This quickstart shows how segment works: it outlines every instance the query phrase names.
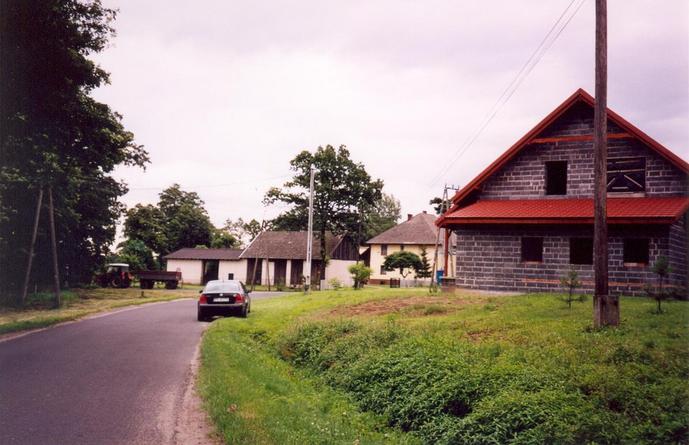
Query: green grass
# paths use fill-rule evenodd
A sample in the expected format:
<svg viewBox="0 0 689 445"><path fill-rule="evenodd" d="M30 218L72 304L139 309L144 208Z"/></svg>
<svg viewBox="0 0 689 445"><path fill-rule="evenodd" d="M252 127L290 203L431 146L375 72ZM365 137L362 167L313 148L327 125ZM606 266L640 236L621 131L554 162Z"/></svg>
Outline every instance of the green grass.
<svg viewBox="0 0 689 445"><path fill-rule="evenodd" d="M0 307L0 334L4 334L26 330L46 327L63 322L75 320L89 315L122 307L197 296L199 289L191 286L184 289L170 290L162 289L142 290L135 288L123 289L101 288L64 290L61 294L62 299L60 308L53 308L53 295L49 292L41 292L30 294L23 309L8 307Z"/></svg>
<svg viewBox="0 0 689 445"><path fill-rule="evenodd" d="M667 301L664 314L655 314L654 301L638 298L621 298L622 325L616 329L592 330L592 302L574 303L571 310L553 295L498 297L465 295L431 297L419 289L378 289L359 291L330 291L255 302L249 320L225 319L216 321L204 339L201 387L212 417L229 443L352 443L354 437L365 443L385 440L374 432L386 430L381 425L396 429L386 438L392 443L412 440L433 443L689 443L689 302ZM337 413L341 410L348 412L346 419ZM226 409L233 404L238 406L236 411ZM239 414L246 405L246 415Z"/></svg>

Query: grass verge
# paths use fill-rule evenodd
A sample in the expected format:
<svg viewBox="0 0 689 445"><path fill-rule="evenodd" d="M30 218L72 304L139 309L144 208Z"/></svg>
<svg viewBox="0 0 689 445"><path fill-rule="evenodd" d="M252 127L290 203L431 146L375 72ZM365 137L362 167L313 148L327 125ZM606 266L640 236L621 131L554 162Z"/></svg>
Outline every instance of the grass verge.
<svg viewBox="0 0 689 445"><path fill-rule="evenodd" d="M120 307L165 301L188 297L195 297L199 290L194 288L170 290L162 289L142 290L134 288L124 289L97 288L93 289L77 289L62 291L62 303L60 308L52 309L52 293L34 293L29 296L26 307L22 309L0 307L0 335L19 331L46 327L56 324L81 318L88 315L115 309Z"/></svg>
<svg viewBox="0 0 689 445"><path fill-rule="evenodd" d="M494 297L463 294L432 297L418 290L383 289L363 291L324 292L255 302L252 316L247 320L225 319L215 322L203 342L202 391L213 418L228 443L339 443L416 440L428 443L689 443L689 302L667 302L665 314L654 314L654 302L642 298L621 298L622 326L616 329L591 330L592 304L575 304L571 310L553 295ZM363 419L363 423L343 421L338 403L345 404L349 418ZM376 435L382 424L396 429L387 438Z"/></svg>

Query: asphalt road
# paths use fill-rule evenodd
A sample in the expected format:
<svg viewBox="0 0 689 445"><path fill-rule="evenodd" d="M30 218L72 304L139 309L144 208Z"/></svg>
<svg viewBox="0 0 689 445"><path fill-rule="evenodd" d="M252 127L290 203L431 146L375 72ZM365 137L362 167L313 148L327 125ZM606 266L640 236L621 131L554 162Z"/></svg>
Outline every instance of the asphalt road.
<svg viewBox="0 0 689 445"><path fill-rule="evenodd" d="M158 444L175 443L175 424L190 377L191 364L203 331L208 324L196 322L195 300L183 300L138 307L55 327L0 343L0 444ZM279 295L255 292L253 298L268 298Z"/></svg>

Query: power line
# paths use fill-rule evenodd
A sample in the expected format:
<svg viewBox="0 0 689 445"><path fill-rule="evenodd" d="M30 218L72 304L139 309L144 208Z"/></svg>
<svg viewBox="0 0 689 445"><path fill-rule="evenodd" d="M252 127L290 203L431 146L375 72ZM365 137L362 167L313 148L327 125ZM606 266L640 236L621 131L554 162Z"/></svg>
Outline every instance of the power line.
<svg viewBox="0 0 689 445"><path fill-rule="evenodd" d="M561 34L587 0L581 0L578 5L574 8L569 16L566 15L570 11L577 0L572 0L565 9L528 59L517 74L503 91L486 115L475 133L466 140L463 145L458 148L453 156L451 161L444 166L439 173L435 175L429 184L431 186L441 179L474 143L493 119L509 100ZM562 26L558 29L561 22Z"/></svg>

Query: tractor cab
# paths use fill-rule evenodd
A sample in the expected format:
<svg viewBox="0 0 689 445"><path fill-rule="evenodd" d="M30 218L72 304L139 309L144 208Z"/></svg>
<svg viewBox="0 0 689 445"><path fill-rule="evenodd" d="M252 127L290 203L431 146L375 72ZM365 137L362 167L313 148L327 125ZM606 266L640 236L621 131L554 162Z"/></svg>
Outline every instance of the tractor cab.
<svg viewBox="0 0 689 445"><path fill-rule="evenodd" d="M106 266L105 272L96 276L96 281L103 287L126 288L130 286L132 278L131 274L129 272L129 264L125 263L108 263Z"/></svg>

